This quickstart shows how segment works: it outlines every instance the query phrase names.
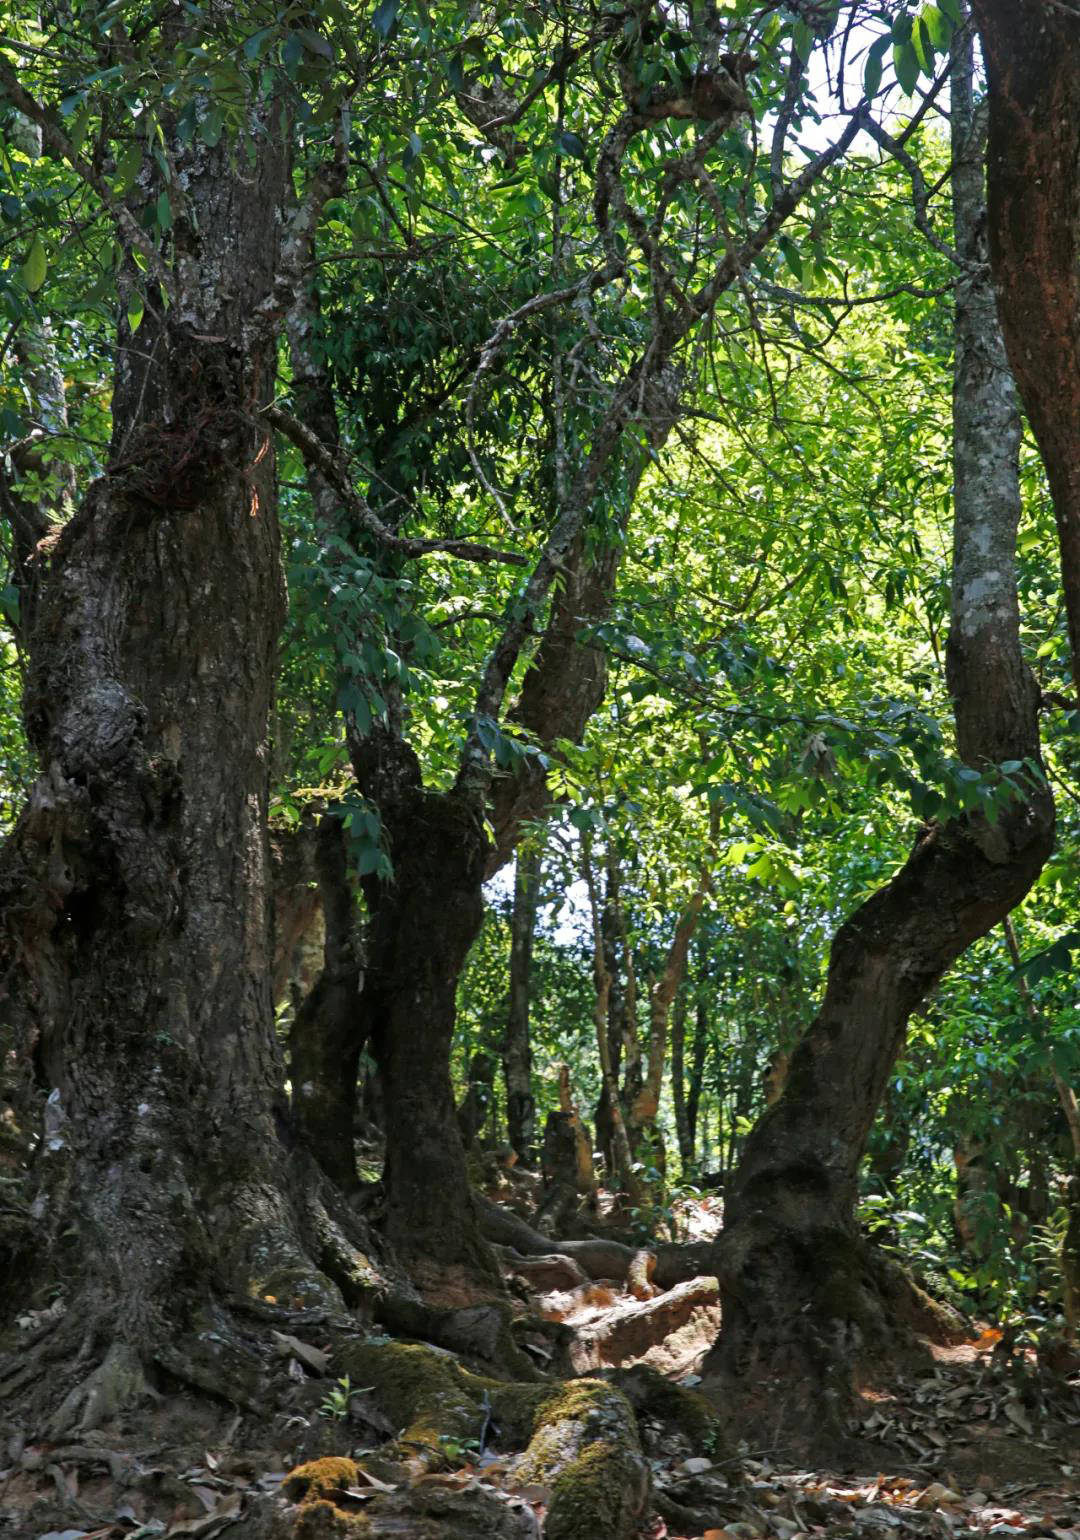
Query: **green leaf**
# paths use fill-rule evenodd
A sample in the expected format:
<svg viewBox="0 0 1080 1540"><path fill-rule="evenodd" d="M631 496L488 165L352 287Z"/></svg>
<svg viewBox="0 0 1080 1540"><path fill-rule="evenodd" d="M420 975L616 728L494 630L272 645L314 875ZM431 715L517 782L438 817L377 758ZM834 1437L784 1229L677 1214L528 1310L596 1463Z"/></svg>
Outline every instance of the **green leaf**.
<svg viewBox="0 0 1080 1540"><path fill-rule="evenodd" d="M381 852L378 845L366 844L354 845L353 849L356 872L361 876L373 874L378 871L381 859Z"/></svg>
<svg viewBox="0 0 1080 1540"><path fill-rule="evenodd" d="M20 618L20 596L16 585L8 583L0 592L0 611L11 624L17 626Z"/></svg>
<svg viewBox="0 0 1080 1540"><path fill-rule="evenodd" d="M250 61L255 59L261 52L265 44L275 30L271 27L265 27L251 35L244 42L243 49L244 57Z"/></svg>
<svg viewBox="0 0 1080 1540"><path fill-rule="evenodd" d="M397 20L400 7L400 0L380 0L372 19L372 23L378 35L386 41Z"/></svg>
<svg viewBox="0 0 1080 1540"><path fill-rule="evenodd" d="M922 71L928 73L932 72L934 57L934 47L924 20L920 18L913 29L912 42Z"/></svg>
<svg viewBox="0 0 1080 1540"><path fill-rule="evenodd" d="M136 333L143 318L145 308L142 296L137 292L133 292L129 297L126 309L126 316L129 328L132 335Z"/></svg>
<svg viewBox="0 0 1080 1540"><path fill-rule="evenodd" d="M912 42L896 43L893 49L893 60L896 76L906 95L913 95L921 70L918 57Z"/></svg>
<svg viewBox="0 0 1080 1540"><path fill-rule="evenodd" d="M134 184L143 164L143 145L136 140L125 146L117 158L117 173L119 180L121 193L126 193Z"/></svg>
<svg viewBox="0 0 1080 1540"><path fill-rule="evenodd" d="M31 293L38 292L45 280L47 269L47 258L40 232L36 232L21 270L21 278L26 289Z"/></svg>
<svg viewBox="0 0 1080 1540"><path fill-rule="evenodd" d="M950 21L936 5L927 5L921 13L920 22L924 26L933 45L939 52L945 52L948 48L954 27Z"/></svg>
<svg viewBox="0 0 1080 1540"><path fill-rule="evenodd" d="M199 134L205 144L212 148L217 146L221 139L225 118L224 108L219 104L213 104L199 125Z"/></svg>
<svg viewBox="0 0 1080 1540"><path fill-rule="evenodd" d="M451 89L455 92L461 92L465 85L465 79L461 53L456 51L446 62L446 72Z"/></svg>
<svg viewBox="0 0 1080 1540"><path fill-rule="evenodd" d="M587 148L583 139L577 134L571 131L561 130L556 134L556 144L565 152L581 160L586 158Z"/></svg>
<svg viewBox="0 0 1080 1540"><path fill-rule="evenodd" d="M864 73L864 94L869 100L875 96L881 84L884 55L889 46L890 40L887 35L876 40L869 48Z"/></svg>
<svg viewBox="0 0 1080 1540"><path fill-rule="evenodd" d="M799 58L804 64L808 61L813 48L814 36L809 26L804 21L800 20L795 23L792 36L793 45Z"/></svg>
<svg viewBox="0 0 1080 1540"><path fill-rule="evenodd" d="M324 36L313 29L307 28L300 28L297 33L305 48L310 52L328 60L333 61L334 53L330 44Z"/></svg>
<svg viewBox="0 0 1080 1540"><path fill-rule="evenodd" d="M156 206L156 219L158 227L163 233L171 228L173 220L172 209L168 191L164 190L159 196Z"/></svg>
<svg viewBox="0 0 1080 1540"><path fill-rule="evenodd" d="M801 255L792 240L786 236L780 236L778 240L779 247L786 263L798 281L802 282L804 277L804 267Z"/></svg>

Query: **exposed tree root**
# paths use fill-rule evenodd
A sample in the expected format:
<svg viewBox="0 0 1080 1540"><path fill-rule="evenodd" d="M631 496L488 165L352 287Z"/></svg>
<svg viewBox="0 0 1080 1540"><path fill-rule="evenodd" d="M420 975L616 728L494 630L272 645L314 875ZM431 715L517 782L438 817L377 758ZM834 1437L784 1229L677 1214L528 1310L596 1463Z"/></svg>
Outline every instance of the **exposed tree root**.
<svg viewBox="0 0 1080 1540"><path fill-rule="evenodd" d="M149 1393L149 1386L138 1354L124 1342L114 1341L101 1361L69 1391L47 1425L52 1436L61 1436L74 1430L84 1432L95 1429L112 1420L121 1412L140 1403Z"/></svg>
<svg viewBox="0 0 1080 1540"><path fill-rule="evenodd" d="M524 1257L542 1257L556 1254L572 1258L589 1278L627 1281L636 1262L640 1268L641 1249L598 1236L580 1240L556 1241L542 1235L518 1216L478 1195L476 1201L481 1231L488 1240L515 1251ZM651 1281L661 1290L715 1272L715 1248L712 1242L681 1244L663 1244L650 1248L656 1259Z"/></svg>
<svg viewBox="0 0 1080 1540"><path fill-rule="evenodd" d="M632 1370L614 1380L582 1379L563 1384L511 1383L470 1372L454 1358L416 1344L357 1342L342 1347L336 1359L354 1382L366 1385L397 1437L374 1453L355 1462L331 1458L310 1462L293 1471L283 1487L273 1530L274 1540L322 1540L323 1536L378 1536L396 1533L447 1540L482 1535L508 1540L537 1536L532 1512L515 1506L516 1490L546 1505L545 1540L631 1540L648 1511L651 1471L642 1450L638 1416L689 1445L716 1437L716 1418L701 1397L679 1389L648 1370ZM450 1500L451 1486L441 1486L439 1472L474 1458L480 1444L494 1447L503 1457L485 1473L502 1491L469 1499L473 1508ZM436 1513L430 1502L434 1490L449 1494ZM398 1490L383 1491L383 1481Z"/></svg>
<svg viewBox="0 0 1080 1540"><path fill-rule="evenodd" d="M698 1354L715 1338L720 1326L719 1289L716 1278L700 1278L678 1285L654 1299L643 1301L631 1300L615 1306L598 1320L578 1325L570 1349L571 1361L576 1373L585 1373L610 1365L620 1365L632 1359L640 1359L695 1321L699 1332Z"/></svg>

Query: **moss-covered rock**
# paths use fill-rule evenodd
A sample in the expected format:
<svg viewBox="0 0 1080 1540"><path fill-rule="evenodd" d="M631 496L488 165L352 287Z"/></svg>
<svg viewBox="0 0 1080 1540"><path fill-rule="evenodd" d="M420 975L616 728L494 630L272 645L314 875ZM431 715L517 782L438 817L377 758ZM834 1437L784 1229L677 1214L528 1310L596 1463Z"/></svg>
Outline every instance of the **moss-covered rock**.
<svg viewBox="0 0 1080 1540"><path fill-rule="evenodd" d="M451 1355L421 1344L390 1341L352 1343L338 1355L353 1384L370 1386L376 1402L398 1430L394 1445L381 1452L381 1462L401 1457L414 1461L418 1454L428 1469L462 1462L468 1447L486 1428L501 1447L518 1448L530 1438L538 1409L551 1395L550 1386L499 1381L466 1369ZM364 1461L378 1475L373 1461Z"/></svg>
<svg viewBox="0 0 1080 1540"><path fill-rule="evenodd" d="M292 1502L314 1501L331 1493L340 1492L356 1486L358 1479L358 1467L353 1459L337 1456L330 1456L308 1462L293 1469L286 1478L282 1489L285 1496Z"/></svg>
<svg viewBox="0 0 1080 1540"><path fill-rule="evenodd" d="M498 1447L509 1450L529 1445L513 1472L517 1486L541 1485L552 1493L545 1533L550 1540L627 1540L644 1514L649 1489L648 1466L642 1455L633 1408L621 1390L602 1380L576 1380L556 1385L506 1383L466 1370L453 1356L416 1343L370 1342L352 1343L339 1353L339 1362L353 1384L370 1386L373 1397L398 1430L395 1441L361 1463L375 1474L390 1477L395 1460L415 1475L417 1464L428 1472L469 1459L484 1428ZM289 1479L317 1496L334 1488L331 1459L300 1467ZM313 1489L307 1472L325 1470L331 1485ZM682 1393L677 1398L682 1419L694 1420ZM364 1534L356 1526L340 1533ZM375 1505L367 1509L374 1521Z"/></svg>

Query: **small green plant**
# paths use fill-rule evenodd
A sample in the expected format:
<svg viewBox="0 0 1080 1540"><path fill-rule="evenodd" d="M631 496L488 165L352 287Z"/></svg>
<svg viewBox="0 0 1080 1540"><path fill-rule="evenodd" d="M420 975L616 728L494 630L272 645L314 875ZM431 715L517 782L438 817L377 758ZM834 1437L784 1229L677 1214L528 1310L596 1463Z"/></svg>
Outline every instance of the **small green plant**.
<svg viewBox="0 0 1080 1540"><path fill-rule="evenodd" d="M347 1418L353 1396L363 1394L363 1390L356 1390L351 1387L350 1377L346 1374L338 1379L334 1385L329 1388L319 1408L318 1415L329 1420L343 1421Z"/></svg>
<svg viewBox="0 0 1080 1540"><path fill-rule="evenodd" d="M1027 1249L1030 1258L1038 1272L1043 1290L1052 1304L1060 1306L1064 1299L1064 1286L1065 1274L1064 1259L1069 1220L1069 1210L1064 1204L1052 1211L1045 1223L1033 1225Z"/></svg>
<svg viewBox="0 0 1080 1540"><path fill-rule="evenodd" d="M707 1456L712 1457L718 1454L721 1446L719 1423L713 1423L706 1431L702 1439L702 1451Z"/></svg>
<svg viewBox="0 0 1080 1540"><path fill-rule="evenodd" d="M481 1453L480 1439L474 1437L470 1438L460 1439L450 1434L440 1434L438 1438L441 1451L447 1460L453 1464L461 1464L467 1455Z"/></svg>

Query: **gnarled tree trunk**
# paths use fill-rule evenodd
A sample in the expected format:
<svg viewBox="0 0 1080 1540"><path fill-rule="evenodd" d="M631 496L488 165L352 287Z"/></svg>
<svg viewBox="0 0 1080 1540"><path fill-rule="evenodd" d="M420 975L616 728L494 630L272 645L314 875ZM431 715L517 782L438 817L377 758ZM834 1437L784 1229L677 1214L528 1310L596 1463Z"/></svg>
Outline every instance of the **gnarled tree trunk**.
<svg viewBox="0 0 1080 1540"><path fill-rule="evenodd" d="M813 1402L819 1429L837 1421L856 1370L889 1345L891 1324L853 1223L858 1169L891 1066L903 1042L909 1015L963 950L1001 920L1026 894L1053 846L1053 802L1042 780L1032 777L1025 800L1012 801L993 825L977 812L925 827L902 871L849 918L835 936L821 1011L796 1047L781 1096L755 1127L727 1195L727 1225L719 1250L725 1325L710 1367L757 1386L773 1374L793 1378L784 1402L795 1419ZM948 666L960 754L969 765L987 769L1006 760L1038 762L1038 691L1020 650L1014 543L1020 511L1018 480L1019 414L981 251L982 159L971 101L971 63L969 42L958 44L952 103L956 244L965 265L957 281L955 318L953 591Z"/></svg>
<svg viewBox="0 0 1080 1540"><path fill-rule="evenodd" d="M137 341L121 324L113 398L113 456L52 549L33 558L25 721L41 770L26 807L0 858L0 964L5 1012L16 1024L48 1100L28 1236L2 1236L7 1253L22 1250L31 1282L64 1283L67 1315L40 1350L58 1360L49 1371L31 1351L0 1369L6 1392L27 1378L53 1404L70 1387L54 1425L95 1424L140 1392L153 1362L243 1400L251 1379L219 1312L231 1292L340 1304L339 1291L312 1262L310 1216L287 1147L287 1111L273 1026L267 832L267 726L284 592L279 563L274 458L258 409L273 394L277 341L266 314L283 273L280 220L288 165L278 104L267 103L251 159L235 166L235 144L169 146L185 199L150 282ZM152 163L139 185L158 194ZM173 289L166 310L158 282Z"/></svg>
<svg viewBox="0 0 1080 1540"><path fill-rule="evenodd" d="M359 787L381 810L394 876L363 878L369 918L365 982L359 1005L358 1032L369 1039L380 1071L386 1110L386 1236L420 1282L446 1283L457 1270L496 1283L497 1265L476 1224L451 1082L451 1058L458 978L483 919L482 881L489 847L474 805L462 796L427 791L421 784L419 763L409 746L386 730L377 728L351 746Z"/></svg>

